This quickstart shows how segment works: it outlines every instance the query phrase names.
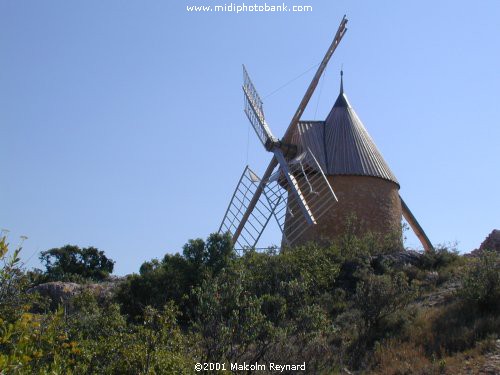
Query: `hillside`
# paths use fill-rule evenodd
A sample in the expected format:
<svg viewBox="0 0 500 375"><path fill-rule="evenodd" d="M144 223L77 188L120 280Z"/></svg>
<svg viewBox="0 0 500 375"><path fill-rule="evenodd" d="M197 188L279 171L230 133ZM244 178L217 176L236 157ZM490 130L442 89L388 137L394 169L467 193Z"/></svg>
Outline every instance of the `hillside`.
<svg viewBox="0 0 500 375"><path fill-rule="evenodd" d="M500 374L500 255L483 246L471 256L462 256L444 246L426 254L413 251L390 252L379 239L369 236L362 238L347 236L337 244L326 248L312 245L278 251L234 253L228 237L213 234L206 240L190 240L180 253L143 263L138 273L119 279L85 280L66 275L68 280L46 282L45 276L19 270L17 259L6 256L6 243L3 239L0 305L0 367L3 374L59 373L92 374L149 374L194 373L196 363L225 363L229 373L231 364L260 364L266 366L265 371L232 371L236 373L273 373L268 364L297 365L281 373L335 374ZM305 363L305 372L297 366Z"/></svg>

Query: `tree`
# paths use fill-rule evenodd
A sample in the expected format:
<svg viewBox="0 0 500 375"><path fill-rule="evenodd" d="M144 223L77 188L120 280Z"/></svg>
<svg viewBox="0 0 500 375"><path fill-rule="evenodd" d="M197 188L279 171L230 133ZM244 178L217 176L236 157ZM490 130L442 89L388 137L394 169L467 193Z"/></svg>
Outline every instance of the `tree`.
<svg viewBox="0 0 500 375"><path fill-rule="evenodd" d="M45 265L46 269L45 275L49 281L61 281L79 279L90 279L95 281L99 281L105 279L112 273L115 261L105 256L104 252L93 247L83 248L81 249L77 246L69 245L59 248L55 248L42 252L40 256L41 262Z"/></svg>
<svg viewBox="0 0 500 375"><path fill-rule="evenodd" d="M183 246L183 256L190 264L195 272L203 272L205 271L215 276L217 274L224 268L228 266L232 260L234 260L236 255L232 243L231 238L229 234L224 234L212 233L205 242L201 239L189 240L188 243Z"/></svg>
<svg viewBox="0 0 500 375"><path fill-rule="evenodd" d="M182 254L166 254L160 262L156 259L142 264L139 275L135 274L128 277L126 282L122 284L117 294L118 299L122 305L122 311L132 318L136 318L142 316L144 308L149 305L159 309L169 301L175 301L181 310L184 324L192 313L196 301L191 293L192 289L202 284L205 279L216 276L231 264L236 257L231 241L231 237L227 234L219 234L215 233L210 235L206 241L199 239L191 239L184 245Z"/></svg>

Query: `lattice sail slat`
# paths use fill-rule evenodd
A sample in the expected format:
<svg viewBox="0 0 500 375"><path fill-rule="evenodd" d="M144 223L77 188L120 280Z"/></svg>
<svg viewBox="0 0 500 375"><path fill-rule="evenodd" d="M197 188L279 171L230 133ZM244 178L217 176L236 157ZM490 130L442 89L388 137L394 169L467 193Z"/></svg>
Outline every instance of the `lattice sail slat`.
<svg viewBox="0 0 500 375"><path fill-rule="evenodd" d="M307 203L310 210L315 219L317 220L327 213L337 201L336 197L333 190L316 159L309 149L308 150L289 162L288 165L290 173L293 174L300 187L304 199ZM264 189L264 193L270 204L274 205L273 213L278 224L283 233L283 238L286 243L291 246L295 244L297 240L310 225L301 211L295 194L291 194L291 189L279 168L270 178Z"/></svg>
<svg viewBox="0 0 500 375"><path fill-rule="evenodd" d="M245 104L244 107L244 111L253 127L259 139L267 150L278 140L273 135L268 125L265 120L263 108L263 103L249 76L245 67L243 65L243 73L244 79L243 88Z"/></svg>
<svg viewBox="0 0 500 375"><path fill-rule="evenodd" d="M245 212L260 182L260 178L247 166L244 170L237 185L218 231L220 233L230 232L232 235L240 223ZM239 250L243 249L254 248L273 214L277 205L271 205L264 194L258 201L235 244L235 248Z"/></svg>

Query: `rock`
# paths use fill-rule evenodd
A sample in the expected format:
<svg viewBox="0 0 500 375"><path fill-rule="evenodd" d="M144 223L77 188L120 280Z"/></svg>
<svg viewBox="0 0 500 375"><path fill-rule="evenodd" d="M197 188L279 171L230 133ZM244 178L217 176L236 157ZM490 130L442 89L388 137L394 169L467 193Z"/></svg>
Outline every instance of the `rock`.
<svg viewBox="0 0 500 375"><path fill-rule="evenodd" d="M63 282L59 281L55 282L50 282L38 285L28 290L28 293L38 293L40 296L48 298L49 301L52 308L56 308L60 304L64 304L77 295L86 291L92 294L101 302L111 299L115 290L125 278L120 278L116 277L111 280L99 283L80 284L72 282Z"/></svg>
<svg viewBox="0 0 500 375"><path fill-rule="evenodd" d="M488 375L496 375L500 374L500 340L496 340L496 349L492 352L486 355L485 358L486 360L479 373L481 374Z"/></svg>
<svg viewBox="0 0 500 375"><path fill-rule="evenodd" d="M425 277L425 281L430 284L436 285L439 279L439 273L436 271L430 271L426 273Z"/></svg>
<svg viewBox="0 0 500 375"><path fill-rule="evenodd" d="M423 295L416 300L418 306L431 307L435 307L447 304L451 300L452 300L457 291L461 286L460 282L451 280L445 283L440 286L435 290L427 294Z"/></svg>
<svg viewBox="0 0 500 375"><path fill-rule="evenodd" d="M480 246L479 250L494 250L498 252L500 252L500 230L494 229L483 242Z"/></svg>
<svg viewBox="0 0 500 375"><path fill-rule="evenodd" d="M470 256L479 256L482 251L487 250L492 250L498 252L500 252L500 230L496 229L494 229L486 238L482 243L478 249L473 250L470 254Z"/></svg>
<svg viewBox="0 0 500 375"><path fill-rule="evenodd" d="M403 251L394 253L380 255L375 257L375 262L380 263L385 262L389 262L393 267L398 268L403 268L409 265L417 266L421 264L422 253L412 250Z"/></svg>
<svg viewBox="0 0 500 375"><path fill-rule="evenodd" d="M56 306L60 303L63 303L67 301L77 294L81 292L81 285L76 283L68 282L61 282L50 282L38 285L28 290L28 293L37 293L43 297L47 297L50 301L52 306Z"/></svg>

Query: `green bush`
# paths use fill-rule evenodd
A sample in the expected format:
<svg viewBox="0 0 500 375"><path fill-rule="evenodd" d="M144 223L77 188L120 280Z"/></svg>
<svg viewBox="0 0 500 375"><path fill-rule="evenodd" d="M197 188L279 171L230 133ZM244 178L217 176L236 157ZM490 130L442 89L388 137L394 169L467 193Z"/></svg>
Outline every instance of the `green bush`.
<svg viewBox="0 0 500 375"><path fill-rule="evenodd" d="M424 252L420 259L420 268L428 270L436 270L444 268L453 264L460 260L460 257L457 250L453 248L451 249L445 246L439 246L439 247Z"/></svg>
<svg viewBox="0 0 500 375"><path fill-rule="evenodd" d="M61 308L55 312L48 312L42 315L25 313L12 324L6 324L0 320L0 368L7 374L174 374L191 374L195 362L194 358L199 357L189 335L183 334L177 325L177 309L172 303L159 310L147 307L142 318L141 324L128 324L119 311L119 307L112 304L101 308L91 295L80 295L71 302L73 311L69 313Z"/></svg>
<svg viewBox="0 0 500 375"><path fill-rule="evenodd" d="M476 307L483 312L500 313L500 256L498 252L492 251L482 251L478 259L473 259L471 264L468 269L464 278L462 287L459 291L459 295L471 306Z"/></svg>
<svg viewBox="0 0 500 375"><path fill-rule="evenodd" d="M247 292L244 287L246 274L244 270L232 269L223 271L214 278L205 280L202 285L194 289L193 293L197 301L194 318L194 329L202 338L201 344L204 362L238 361L244 358L249 362L253 363L259 360L265 353L273 339L275 333L272 324L266 320L265 316L262 312L262 301L255 296Z"/></svg>
<svg viewBox="0 0 500 375"><path fill-rule="evenodd" d="M21 267L19 255L22 248L15 249L9 256L9 247L5 236L0 239L0 320L11 322L16 321L36 299L37 297L26 293L30 286L30 280Z"/></svg>

